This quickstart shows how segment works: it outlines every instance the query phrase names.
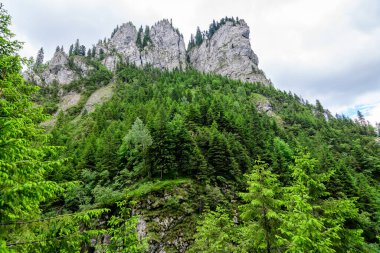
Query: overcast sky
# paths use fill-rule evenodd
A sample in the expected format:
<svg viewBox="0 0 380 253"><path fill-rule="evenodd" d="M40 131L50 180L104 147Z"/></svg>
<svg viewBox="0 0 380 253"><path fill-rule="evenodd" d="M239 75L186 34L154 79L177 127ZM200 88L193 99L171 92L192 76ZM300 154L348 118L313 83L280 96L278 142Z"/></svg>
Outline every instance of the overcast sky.
<svg viewBox="0 0 380 253"><path fill-rule="evenodd" d="M63 45L66 50L77 38L88 47L105 37L109 37L113 29L124 22L131 21L137 26L144 25L152 25L157 21L164 18L172 18L174 27L178 27L187 42L191 33L195 32L197 25L204 31L213 20L218 20L226 15L245 19L251 29L251 41L253 49L259 57L259 66L279 89L295 92L311 102L319 99L326 108L335 113L355 114L359 108L371 123L380 122L380 0L374 0L206 0L142 0L138 1L122 0L1 0L13 18L13 31L17 34L18 38L26 43L21 55L34 57L41 46L45 49L45 61L51 57L57 45Z"/></svg>

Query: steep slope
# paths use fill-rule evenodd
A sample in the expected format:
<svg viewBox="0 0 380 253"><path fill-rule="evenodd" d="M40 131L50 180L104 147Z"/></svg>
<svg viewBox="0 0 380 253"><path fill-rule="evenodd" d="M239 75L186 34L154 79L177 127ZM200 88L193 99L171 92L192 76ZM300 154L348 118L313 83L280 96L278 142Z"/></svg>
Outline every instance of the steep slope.
<svg viewBox="0 0 380 253"><path fill-rule="evenodd" d="M162 71L152 68L138 68L134 66L121 66L115 74L116 82L115 93L110 100L80 119L76 119L80 111L60 117L52 135L53 144L68 147L63 156L70 158L62 173L52 172L51 177L58 181L78 180L84 183L69 193L64 205L67 211L90 209L94 207L106 207L116 210L115 202L128 201L133 213L140 216L138 228L139 235L149 237L149 252L186 252L192 244L196 226L202 214L222 205L236 222L240 221L238 205L242 203L238 193L245 190L245 173L249 173L252 166L258 158L269 164L271 172L275 173L284 187L293 186L291 169L300 150L308 150L317 163L314 167L318 174L327 173L332 174L324 184L331 199L356 198L355 205L360 215L340 218L348 222L343 226L348 232L363 229L363 236L367 244L354 246L366 252L364 247L377 247L376 235L379 230L379 189L380 147L375 141L373 128L358 123L344 117L334 117L324 109L303 101L298 96L277 90L270 86L241 82L214 75L205 75L195 71ZM262 113L257 107L265 103L272 112L268 115L266 108ZM322 195L317 201L325 199ZM343 242L338 240L334 246ZM353 244L345 243L349 248Z"/></svg>
<svg viewBox="0 0 380 253"><path fill-rule="evenodd" d="M59 108L66 111L57 115L56 124L51 131L51 144L66 147L58 154L66 163L57 170L49 171L49 179L61 183L72 181L81 183L68 188L60 199L46 205L43 213L47 216L57 212L72 213L100 208L109 208L112 215L127 212L138 216L137 230L140 238L148 238L150 252L188 252L194 244L194 236L206 213L222 208L234 227L242 226L241 205L246 204L240 193L247 191L247 176L258 160L264 163L286 192L295 188L294 169L300 157L308 157L301 171L307 171L310 164L314 176L323 175L323 179L302 186L302 191L314 194L311 205L318 208L307 213L308 217L318 216L326 230L315 232L333 252L346 252L354 248L357 252L376 252L379 247L380 201L380 146L376 140L373 127L338 115L334 117L319 104L313 105L294 94L276 90L258 68L258 60L250 46L248 25L242 20L236 22L226 21L186 53L182 37L169 21L163 20L151 27L137 30L130 22L116 29L110 39L99 42L91 56L68 55L58 50L50 62L39 68L28 78L43 87L35 99L52 114ZM82 250L94 251L97 244L108 244L112 241L108 233L93 239ZM347 203L352 212L334 213L330 206L322 208L322 203ZM102 228L110 226L111 217L105 214L97 224ZM233 235L227 236L235 237L231 247L236 250L246 242ZM285 232L281 253L292 247ZM62 106L62 101L74 95L75 105ZM284 213L292 213L291 206L283 204L280 209ZM330 239L328 231L339 231L339 236ZM248 238L260 238L259 231L252 231Z"/></svg>
<svg viewBox="0 0 380 253"><path fill-rule="evenodd" d="M110 71L115 71L118 63L127 63L142 67L147 66L168 70L179 69L183 70L190 66L202 72L220 74L230 78L254 83L259 82L265 84L272 84L265 76L264 72L258 68L258 58L251 48L249 35L250 31L248 26L244 20L224 22L212 36L187 52L182 34L172 24L169 20L164 19L149 27L137 29L131 22L125 23L116 28L109 39L100 40L93 49L93 54L88 57L98 60ZM35 69L24 74L27 79L41 85L49 85L56 81L61 85L65 85L82 76L88 75L90 69L84 60L79 56L69 57L61 50L57 50L53 57L44 68Z"/></svg>

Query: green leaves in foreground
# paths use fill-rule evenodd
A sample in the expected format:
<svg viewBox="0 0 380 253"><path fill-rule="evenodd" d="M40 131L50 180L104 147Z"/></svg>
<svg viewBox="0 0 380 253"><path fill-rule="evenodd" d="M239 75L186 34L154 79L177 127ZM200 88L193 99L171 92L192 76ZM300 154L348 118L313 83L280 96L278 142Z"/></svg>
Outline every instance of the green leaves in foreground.
<svg viewBox="0 0 380 253"><path fill-rule="evenodd" d="M331 172L316 172L318 162L307 153L295 157L295 164L290 166L292 173L292 181L290 186L281 186L275 174L271 172L269 166L261 161L257 161L252 170L247 176L247 192L240 194L245 203L240 206L240 224L235 225L229 215L221 209L206 214L198 226L194 244L192 248L193 251L216 252L366 252L361 229L351 229L346 223L359 217L358 210L355 206L353 200L347 199L336 199L329 197L325 189L324 183L330 177Z"/></svg>

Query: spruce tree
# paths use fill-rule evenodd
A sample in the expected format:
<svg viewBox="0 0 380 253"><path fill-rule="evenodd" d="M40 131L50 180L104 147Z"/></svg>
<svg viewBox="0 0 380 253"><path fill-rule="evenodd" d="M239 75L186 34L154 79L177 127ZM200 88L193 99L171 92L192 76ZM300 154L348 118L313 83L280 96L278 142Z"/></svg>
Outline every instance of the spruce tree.
<svg viewBox="0 0 380 253"><path fill-rule="evenodd" d="M75 43L73 51L73 55L79 55L80 53L80 46L79 39L77 39Z"/></svg>
<svg viewBox="0 0 380 253"><path fill-rule="evenodd" d="M148 148L152 145L153 141L149 131L145 126L140 118L137 117L132 127L128 132L124 138L119 150L119 154L122 161L126 161L132 168L136 176L140 176L144 177L146 176L150 176L150 172L146 164L146 155Z"/></svg>
<svg viewBox="0 0 380 253"><path fill-rule="evenodd" d="M358 212L352 200L327 198L328 194L326 190L325 183L330 177L333 171L325 172L317 171L318 165L318 161L310 156L309 152L305 154L301 153L295 159L295 165L290 166L293 181L291 186L285 188L284 203L286 210L281 216L282 222L279 229L281 233L278 241L283 247L287 248L287 252L336 252L336 249L344 247L348 249L355 249L360 253L364 243L360 229L345 228L345 222L358 216Z"/></svg>
<svg viewBox="0 0 380 253"><path fill-rule="evenodd" d="M44 51L42 47L41 47L38 52L36 59L36 66L39 66L43 64L44 58Z"/></svg>
<svg viewBox="0 0 380 253"><path fill-rule="evenodd" d="M149 26L146 26L145 28L143 40L142 45L143 48L147 46L149 44L147 43L152 43L150 36L150 30Z"/></svg>
<svg viewBox="0 0 380 253"><path fill-rule="evenodd" d="M249 252L259 251L272 252L278 252L279 248L276 237L279 234L277 230L281 220L281 209L283 202L281 198L281 188L276 176L270 170L266 164L258 159L253 167L252 171L247 176L248 192L239 194L244 201L244 204L240 206L241 213L240 215L243 222L240 230L241 234L239 242L241 248Z"/></svg>
<svg viewBox="0 0 380 253"><path fill-rule="evenodd" d="M72 56L73 54L74 47L73 44L71 44L69 50L69 56Z"/></svg>
<svg viewBox="0 0 380 253"><path fill-rule="evenodd" d="M201 32L199 27L197 27L197 29L195 37L195 43L197 46L201 45L201 44L203 41L203 37L202 32Z"/></svg>

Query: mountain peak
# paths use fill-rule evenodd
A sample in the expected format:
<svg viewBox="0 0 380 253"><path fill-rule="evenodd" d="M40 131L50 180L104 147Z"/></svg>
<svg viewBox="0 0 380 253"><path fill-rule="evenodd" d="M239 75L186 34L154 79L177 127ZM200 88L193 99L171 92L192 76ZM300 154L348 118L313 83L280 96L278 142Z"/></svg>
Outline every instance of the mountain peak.
<svg viewBox="0 0 380 253"><path fill-rule="evenodd" d="M157 22L152 26L138 28L131 22L125 23L115 29L109 39L100 40L94 49L95 53L91 56L98 60L111 71L115 70L117 63L121 61L139 66L149 65L156 68L169 70L178 69L184 69L190 66L202 72L220 74L230 78L250 82L259 82L265 84L271 84L262 71L258 67L258 58L251 47L249 36L250 30L246 22L242 19L225 17L218 22L213 21L208 32L203 33L195 46L186 51L182 34L173 25L171 20L164 19ZM65 85L78 77L67 68L69 58L64 52L58 51L49 63L49 67L44 72L39 74L42 83L46 85L51 83L55 80Z"/></svg>

